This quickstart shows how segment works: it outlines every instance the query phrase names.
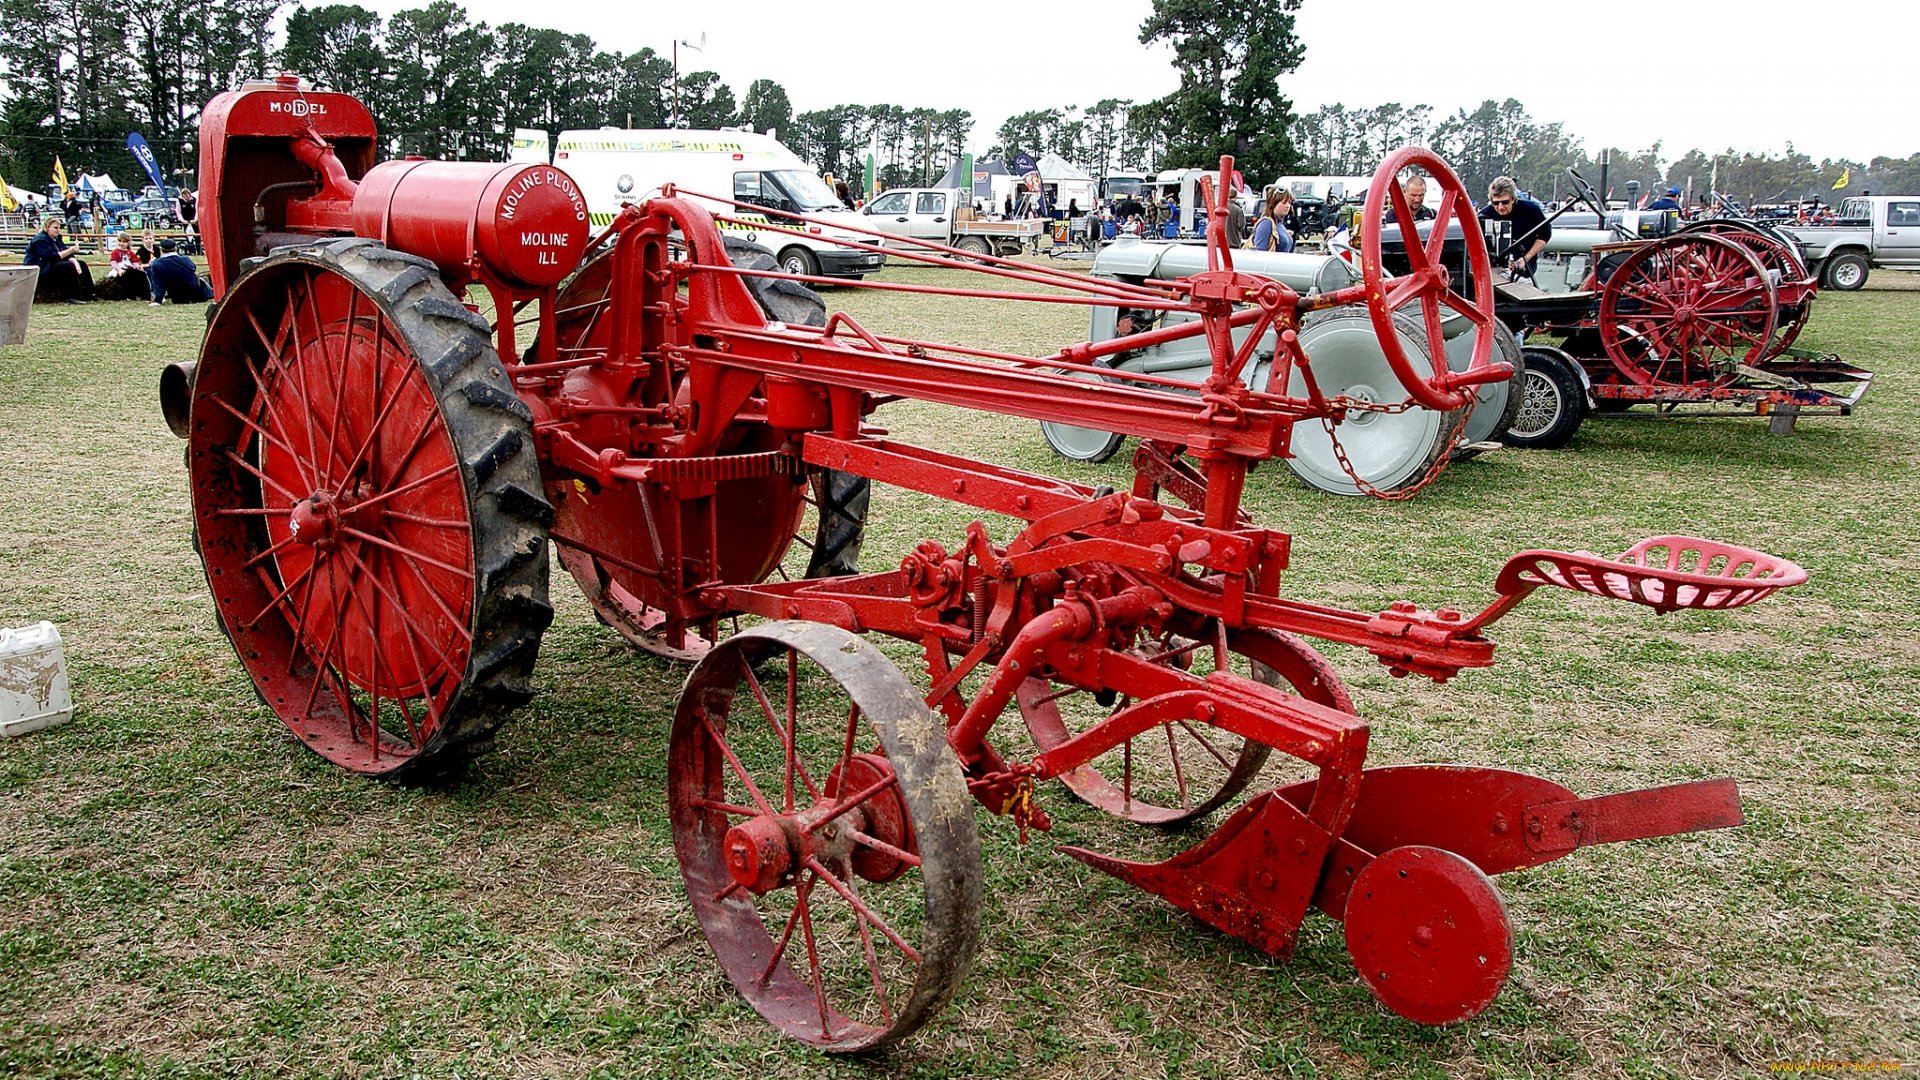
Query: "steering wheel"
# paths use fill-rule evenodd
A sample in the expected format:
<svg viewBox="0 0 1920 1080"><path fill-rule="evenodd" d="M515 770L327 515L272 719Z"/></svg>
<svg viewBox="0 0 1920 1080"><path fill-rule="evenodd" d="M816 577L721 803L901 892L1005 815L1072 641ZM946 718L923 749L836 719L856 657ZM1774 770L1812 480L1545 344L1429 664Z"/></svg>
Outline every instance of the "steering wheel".
<svg viewBox="0 0 1920 1080"><path fill-rule="evenodd" d="M1462 408L1474 398L1473 385L1510 380L1514 372L1510 364L1492 361L1494 307L1490 263L1475 213L1458 176L1438 155L1423 147L1405 147L1388 156L1379 166L1368 189L1363 215L1361 266L1368 311L1385 358L1416 403L1440 412ZM1414 165L1424 170L1439 193L1430 237L1422 242L1398 175ZM1448 371L1441 312L1442 304L1473 323L1473 351L1467 367L1460 371ZM1389 200L1400 224L1410 270L1406 276L1388 279L1382 269L1380 223ZM1471 301L1453 290L1441 258L1449 225L1456 219L1461 225L1474 297ZM1430 360L1418 367L1399 344L1394 312L1417 302Z"/></svg>
<svg viewBox="0 0 1920 1080"><path fill-rule="evenodd" d="M1607 215L1604 205L1595 189L1574 169L1569 166L1567 174L1574 188L1575 194L1593 210L1599 218L1599 228L1605 228Z"/></svg>

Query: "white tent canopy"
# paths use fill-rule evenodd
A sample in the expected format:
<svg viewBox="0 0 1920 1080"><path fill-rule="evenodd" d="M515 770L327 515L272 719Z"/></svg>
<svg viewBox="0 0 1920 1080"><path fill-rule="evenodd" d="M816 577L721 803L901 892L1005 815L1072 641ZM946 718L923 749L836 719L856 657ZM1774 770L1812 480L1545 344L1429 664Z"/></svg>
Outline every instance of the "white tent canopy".
<svg viewBox="0 0 1920 1080"><path fill-rule="evenodd" d="M1062 180L1092 181L1093 177L1056 154L1049 152L1042 155L1036 162L1043 182L1054 182Z"/></svg>
<svg viewBox="0 0 1920 1080"><path fill-rule="evenodd" d="M9 184L8 189L14 199L19 202L44 203L48 201L44 195L37 194L22 188Z"/></svg>
<svg viewBox="0 0 1920 1080"><path fill-rule="evenodd" d="M102 173L96 174L86 174L82 173L74 180L73 186L82 190L103 192L115 189L120 187L109 174Z"/></svg>

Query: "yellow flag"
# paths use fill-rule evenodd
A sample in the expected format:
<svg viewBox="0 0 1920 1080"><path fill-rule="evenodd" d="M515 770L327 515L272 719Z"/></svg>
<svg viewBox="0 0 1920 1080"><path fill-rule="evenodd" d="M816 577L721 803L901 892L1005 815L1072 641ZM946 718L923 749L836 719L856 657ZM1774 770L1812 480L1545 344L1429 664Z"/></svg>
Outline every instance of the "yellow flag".
<svg viewBox="0 0 1920 1080"><path fill-rule="evenodd" d="M1851 174L1850 167L1844 167L1841 175L1832 186L1832 190L1840 190L1846 188L1850 183Z"/></svg>
<svg viewBox="0 0 1920 1080"><path fill-rule="evenodd" d="M4 177L0 177L0 209L10 213L19 209L19 205L12 195L10 186L5 182Z"/></svg>
<svg viewBox="0 0 1920 1080"><path fill-rule="evenodd" d="M63 198L70 194L71 189L67 179L63 165L56 155L52 177L59 186Z"/></svg>

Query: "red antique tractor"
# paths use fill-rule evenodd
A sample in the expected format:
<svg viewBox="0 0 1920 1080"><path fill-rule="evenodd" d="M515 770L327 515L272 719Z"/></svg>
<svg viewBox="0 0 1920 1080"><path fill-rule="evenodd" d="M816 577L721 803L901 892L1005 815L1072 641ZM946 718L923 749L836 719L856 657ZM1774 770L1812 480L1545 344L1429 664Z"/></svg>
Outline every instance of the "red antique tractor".
<svg viewBox="0 0 1920 1080"><path fill-rule="evenodd" d="M528 690L548 606L549 542L601 617L643 650L696 662L673 716L665 800L693 912L737 990L780 1031L831 1051L859 1050L900 1040L949 1002L976 949L983 884L974 805L1043 831L1050 780L1119 822L1159 828L1225 815L1205 841L1168 861L1147 865L1075 848L1066 852L1279 956L1313 907L1341 922L1361 977L1392 1010L1427 1024L1460 1020L1488 1005L1509 973L1512 930L1491 874L1548 862L1588 845L1739 824L1734 783L1710 781L1583 799L1553 782L1505 770L1446 765L1364 768L1369 728L1309 637L1362 647L1395 673L1443 680L1493 661L1487 627L1542 585L1672 610L1738 608L1806 578L1794 564L1751 550L1672 535L1647 540L1616 557L1535 549L1513 556L1479 613L1400 602L1381 612L1341 610L1281 596L1290 538L1252 521L1239 504L1248 468L1286 453L1293 425L1366 407L1460 409L1478 384L1511 374L1489 360L1493 315L1483 248L1468 298L1423 248L1397 279L1368 259L1360 285L1306 300L1281 283L1235 271L1217 206L1206 272L1139 286L994 258L965 291L883 280L870 287L989 299L1191 312L1191 320L1038 358L904 338L825 310L808 284L722 232L740 216L725 200L666 189L627 207L593 236L573 182L551 165L372 161L373 124L357 102L280 80L216 97L201 121L204 228L219 294L196 370L176 372L162 396L188 447L195 528L218 618L263 700L311 750L366 775L419 776L481 753ZM1131 490L1096 489L890 440L867 417L903 396L1027 419L1090 424L1140 437ZM1436 340L1443 307L1473 320L1478 348L1460 373L1388 347L1407 400L1370 404L1322 395L1295 329L1316 318L1364 319L1393 341L1409 309ZM853 572L871 479L950 499L1018 524L1000 536L982 522ZM1186 336L1207 340L1216 365L1199 396L1185 382L1106 384L1075 378L1106 352ZM1252 391L1236 374L1270 327L1308 388L1296 396ZM1430 152L1409 148L1382 165L1383 182L1415 163L1434 176L1442 225L1466 206L1458 179ZM863 632L917 646L926 680L916 685ZM785 578L782 564L803 525L815 536L806 577ZM964 253L929 244L895 257L957 267ZM1269 758L1294 762L1296 783L1261 785ZM1404 202L1397 183L1380 182L1367 213ZM472 289L491 297L492 323L462 299ZM1011 706L1025 737L998 723Z"/></svg>

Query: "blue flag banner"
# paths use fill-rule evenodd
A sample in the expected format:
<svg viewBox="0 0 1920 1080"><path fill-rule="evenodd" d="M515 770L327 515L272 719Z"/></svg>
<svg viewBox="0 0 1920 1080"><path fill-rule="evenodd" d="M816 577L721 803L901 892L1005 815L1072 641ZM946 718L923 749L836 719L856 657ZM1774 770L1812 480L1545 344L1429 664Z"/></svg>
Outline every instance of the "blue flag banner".
<svg viewBox="0 0 1920 1080"><path fill-rule="evenodd" d="M155 185L164 188L165 184L151 148L139 133L135 132L127 136L127 148L140 164Z"/></svg>

